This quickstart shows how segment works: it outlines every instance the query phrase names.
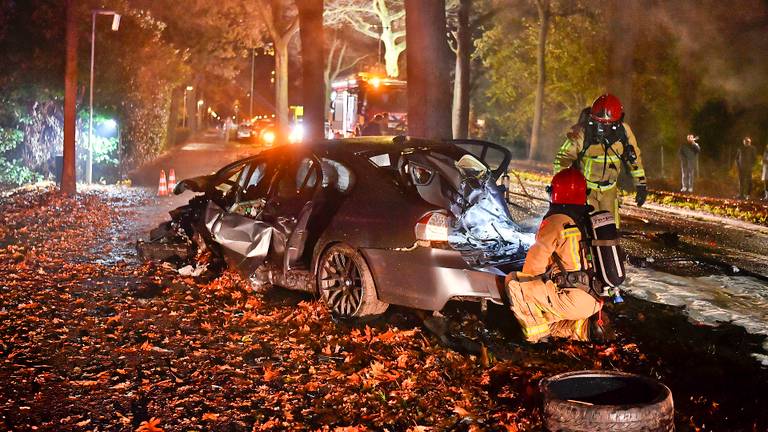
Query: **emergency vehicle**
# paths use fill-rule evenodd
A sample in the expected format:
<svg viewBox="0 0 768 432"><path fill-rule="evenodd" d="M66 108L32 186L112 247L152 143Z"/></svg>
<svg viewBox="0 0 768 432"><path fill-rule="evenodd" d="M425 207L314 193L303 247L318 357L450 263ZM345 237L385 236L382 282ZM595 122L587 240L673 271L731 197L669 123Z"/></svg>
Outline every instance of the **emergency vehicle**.
<svg viewBox="0 0 768 432"><path fill-rule="evenodd" d="M406 81L388 78L369 73L362 72L345 79L336 81L332 83L331 87L328 137L332 138L336 136L349 137L359 135L362 128L377 114L384 114L388 121L388 130L381 132L385 135L406 134L407 102L407 90Z"/></svg>

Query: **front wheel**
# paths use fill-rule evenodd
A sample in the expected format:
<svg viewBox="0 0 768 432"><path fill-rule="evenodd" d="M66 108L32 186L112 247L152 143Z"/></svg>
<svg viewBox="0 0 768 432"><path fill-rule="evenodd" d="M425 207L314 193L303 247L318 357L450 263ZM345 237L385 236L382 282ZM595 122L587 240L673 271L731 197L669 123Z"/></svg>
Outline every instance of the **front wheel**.
<svg viewBox="0 0 768 432"><path fill-rule="evenodd" d="M344 244L335 244L324 252L319 262L317 274L317 286L322 299L334 315L345 318L357 318L381 314L386 311L388 304L378 300L371 271L362 256L353 248Z"/></svg>

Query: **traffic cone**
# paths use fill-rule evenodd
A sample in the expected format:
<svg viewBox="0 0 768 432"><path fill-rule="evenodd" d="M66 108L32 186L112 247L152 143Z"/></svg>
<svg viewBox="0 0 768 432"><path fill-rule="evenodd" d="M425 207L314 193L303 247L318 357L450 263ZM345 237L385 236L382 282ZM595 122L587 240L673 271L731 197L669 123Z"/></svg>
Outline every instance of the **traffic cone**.
<svg viewBox="0 0 768 432"><path fill-rule="evenodd" d="M161 169L160 175L158 191L157 195L160 196L167 196L168 194L168 189L166 179L165 171Z"/></svg>
<svg viewBox="0 0 768 432"><path fill-rule="evenodd" d="M173 194L173 192L176 186L176 181L175 172L173 168L172 167L169 171L168 180L168 195L169 195Z"/></svg>

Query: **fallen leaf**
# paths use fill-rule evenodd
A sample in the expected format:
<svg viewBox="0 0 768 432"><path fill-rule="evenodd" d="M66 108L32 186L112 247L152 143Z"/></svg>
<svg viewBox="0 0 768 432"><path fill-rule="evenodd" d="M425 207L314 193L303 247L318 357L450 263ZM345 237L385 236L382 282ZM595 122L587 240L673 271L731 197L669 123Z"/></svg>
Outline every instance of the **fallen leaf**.
<svg viewBox="0 0 768 432"><path fill-rule="evenodd" d="M162 419L153 417L148 421L143 421L135 431L136 432L165 432L160 428L158 426L161 420Z"/></svg>

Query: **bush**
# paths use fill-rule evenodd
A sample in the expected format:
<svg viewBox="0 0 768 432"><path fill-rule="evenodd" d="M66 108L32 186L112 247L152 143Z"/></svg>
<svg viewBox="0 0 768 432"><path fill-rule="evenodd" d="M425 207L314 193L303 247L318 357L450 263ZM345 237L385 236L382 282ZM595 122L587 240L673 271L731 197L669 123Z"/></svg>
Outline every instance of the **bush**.
<svg viewBox="0 0 768 432"><path fill-rule="evenodd" d="M21 131L11 128L0 128L0 183L5 184L19 185L40 180L42 177L38 174L27 168L20 160L14 159L9 159L6 154L15 151L21 143L23 139L23 135Z"/></svg>
<svg viewBox="0 0 768 432"><path fill-rule="evenodd" d="M0 157L0 184L22 185L23 184L35 182L41 180L42 176L26 167L20 160L7 160Z"/></svg>

